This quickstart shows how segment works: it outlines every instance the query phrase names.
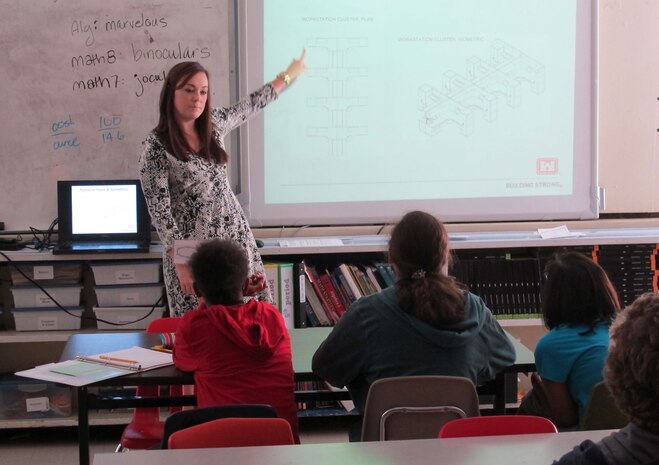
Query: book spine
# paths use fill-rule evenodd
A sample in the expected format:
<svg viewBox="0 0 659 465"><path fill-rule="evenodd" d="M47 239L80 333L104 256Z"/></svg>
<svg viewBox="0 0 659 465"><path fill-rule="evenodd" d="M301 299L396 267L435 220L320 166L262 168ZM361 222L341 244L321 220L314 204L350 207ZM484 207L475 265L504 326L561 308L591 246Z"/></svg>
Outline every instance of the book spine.
<svg viewBox="0 0 659 465"><path fill-rule="evenodd" d="M332 324L336 324L338 321L338 316L334 308L330 298L325 289L321 284L318 274L311 266L305 264L305 271L318 297L322 304L323 308Z"/></svg>
<svg viewBox="0 0 659 465"><path fill-rule="evenodd" d="M331 307L335 313L337 317L337 322L340 317L345 311L345 307L335 288L333 283L330 277L327 273L322 272L318 274L319 280L321 286L324 290L331 304Z"/></svg>
<svg viewBox="0 0 659 465"><path fill-rule="evenodd" d="M362 271L355 265L348 265L351 272L363 295L368 295L372 294L371 290L366 283Z"/></svg>
<svg viewBox="0 0 659 465"><path fill-rule="evenodd" d="M371 285L374 290L374 292L380 292L382 289L378 280L376 276L376 272L377 272L372 266L366 265L364 267L367 276Z"/></svg>
<svg viewBox="0 0 659 465"><path fill-rule="evenodd" d="M307 304L311 309L319 323L320 326L328 326L332 324L324 309L316 290L312 284L309 278L305 272L305 281Z"/></svg>
<svg viewBox="0 0 659 465"><path fill-rule="evenodd" d="M309 326L314 326L308 317L307 309L308 305L306 297L306 292L304 268L304 262L299 262L294 264L293 270L294 278L293 284L294 302L293 310L294 316L294 328L303 328Z"/></svg>
<svg viewBox="0 0 659 465"><path fill-rule="evenodd" d="M352 299L341 282L338 276L335 272L336 270L330 272L326 270L328 275L329 276L336 291L342 303L344 308L347 310L353 300Z"/></svg>
<svg viewBox="0 0 659 465"><path fill-rule="evenodd" d="M265 278L268 284L273 300L275 306L281 311L281 304L279 296L279 278L278 267L277 263L269 262L265 262L263 263L265 274Z"/></svg>
<svg viewBox="0 0 659 465"><path fill-rule="evenodd" d="M348 303L346 307L347 309L356 299L356 298L349 284L340 269L338 267L332 272L333 277L334 277L336 282L338 282L340 287L343 291L347 299Z"/></svg>
<svg viewBox="0 0 659 465"><path fill-rule="evenodd" d="M280 302L280 309L284 319L285 325L288 328L295 328L294 307L294 264L286 262L284 263L279 263L278 267Z"/></svg>
<svg viewBox="0 0 659 465"><path fill-rule="evenodd" d="M340 264L338 268L340 271L347 285L350 289L355 300L356 300L363 296L363 294L360 289L355 280L347 264Z"/></svg>
<svg viewBox="0 0 659 465"><path fill-rule="evenodd" d="M385 263L379 263L375 265L377 269L380 273L381 277L385 280L387 287L395 285L395 277L391 269L389 264Z"/></svg>

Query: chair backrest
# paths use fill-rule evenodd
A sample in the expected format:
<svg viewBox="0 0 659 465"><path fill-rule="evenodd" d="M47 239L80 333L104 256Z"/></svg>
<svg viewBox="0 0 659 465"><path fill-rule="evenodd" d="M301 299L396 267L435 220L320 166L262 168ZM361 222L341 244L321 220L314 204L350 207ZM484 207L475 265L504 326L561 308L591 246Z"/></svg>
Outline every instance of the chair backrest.
<svg viewBox="0 0 659 465"><path fill-rule="evenodd" d="M362 430L362 441L435 438L442 425L452 419L479 415L479 404L476 389L472 381L466 378L449 376L405 376L377 380L370 387L365 406Z"/></svg>
<svg viewBox="0 0 659 465"><path fill-rule="evenodd" d="M537 416L517 415L495 415L493 416L486 416L458 419L451 421L442 426L438 436L441 438L449 438L479 436L489 436L523 434L550 433L556 433L558 428L547 418Z"/></svg>
<svg viewBox="0 0 659 465"><path fill-rule="evenodd" d="M277 414L275 410L271 405L263 404L234 404L218 406L197 408L177 412L169 416L165 421L161 446L162 449L167 449L169 437L177 431L218 419L232 417L259 418L276 418Z"/></svg>
<svg viewBox="0 0 659 465"><path fill-rule="evenodd" d="M164 317L153 320L149 323L146 328L146 332L151 333L175 333L177 329L178 325L181 320L181 317Z"/></svg>
<svg viewBox="0 0 659 465"><path fill-rule="evenodd" d="M183 449L221 447L236 447L257 446L288 445L295 444L290 424L282 418L222 418L177 431L169 437L169 449Z"/></svg>
<svg viewBox="0 0 659 465"><path fill-rule="evenodd" d="M602 381L593 386L590 393L589 398L580 421L580 430L618 429L623 427L629 423L629 418L618 409L605 383Z"/></svg>

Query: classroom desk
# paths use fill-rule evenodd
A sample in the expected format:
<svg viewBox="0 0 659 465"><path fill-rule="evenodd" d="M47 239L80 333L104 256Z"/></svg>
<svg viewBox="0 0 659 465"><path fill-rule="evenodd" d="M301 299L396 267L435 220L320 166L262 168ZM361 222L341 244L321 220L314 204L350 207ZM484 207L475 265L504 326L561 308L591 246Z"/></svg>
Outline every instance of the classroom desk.
<svg viewBox="0 0 659 465"><path fill-rule="evenodd" d="M192 374L182 372L173 366L169 366L148 371L105 380L90 385L77 388L78 414L78 432L80 465L89 465L89 411L95 409L107 409L131 407L190 405L196 404L194 396L161 397L157 398L117 397L100 397L89 393L88 387L112 386L167 385L194 384ZM70 360L81 354L96 354L135 346L150 347L160 342L159 335L141 332L133 333L106 333L72 334L69 339L59 360ZM312 379L311 362L315 350L330 332L331 328L290 329L293 363L296 380ZM505 373L532 372L535 368L533 353L509 334L517 353L517 362L506 369ZM495 397L494 408L497 413L505 413L506 385L503 372L490 384ZM327 399L320 393L295 393L298 401ZM329 393L330 397L338 393Z"/></svg>
<svg viewBox="0 0 659 465"><path fill-rule="evenodd" d="M234 464L249 465L337 465L365 465L369 464L388 465L436 465L440 464L455 465L481 465L538 464L549 465L587 438L596 441L612 432L608 430L558 433L443 439L410 440L356 443L340 443L232 448L133 451L123 454L104 453L95 455L93 465L151 465L188 463L198 465Z"/></svg>

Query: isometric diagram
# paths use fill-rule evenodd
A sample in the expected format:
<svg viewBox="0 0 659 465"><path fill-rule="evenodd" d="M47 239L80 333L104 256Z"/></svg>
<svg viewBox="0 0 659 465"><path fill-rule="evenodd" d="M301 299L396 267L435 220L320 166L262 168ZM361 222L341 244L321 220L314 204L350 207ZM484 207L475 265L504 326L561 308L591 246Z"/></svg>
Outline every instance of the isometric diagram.
<svg viewBox="0 0 659 465"><path fill-rule="evenodd" d="M444 73L442 85L439 89L427 84L420 87L418 93L418 108L421 113L419 124L421 131L428 135L436 135L447 126L457 126L464 137L474 133L479 118L488 123L494 122L499 116L499 106L503 103L513 109L522 105L523 95L526 88L536 95L545 91L545 66L539 62L501 40L494 40L490 46L490 55L487 61L474 56L467 60L464 75L450 69Z"/></svg>
<svg viewBox="0 0 659 465"><path fill-rule="evenodd" d="M354 66L350 64L350 54L355 53L357 49L368 46L368 40L364 38L316 38L308 41L308 48L315 48L314 54L324 57L325 63L309 70L309 76L326 80L326 90L324 96L313 97L308 99L307 103L308 107L324 109L328 114L327 125L308 127L305 134L309 137L320 137L327 140L328 156L342 156L346 151L346 145L350 138L368 135L368 127L364 125L358 125L350 122L349 113L357 107L365 107L368 103L368 99L364 96L350 95L349 88L354 90L355 86L350 87L346 84L352 79L363 79L368 77L368 69L362 66Z"/></svg>

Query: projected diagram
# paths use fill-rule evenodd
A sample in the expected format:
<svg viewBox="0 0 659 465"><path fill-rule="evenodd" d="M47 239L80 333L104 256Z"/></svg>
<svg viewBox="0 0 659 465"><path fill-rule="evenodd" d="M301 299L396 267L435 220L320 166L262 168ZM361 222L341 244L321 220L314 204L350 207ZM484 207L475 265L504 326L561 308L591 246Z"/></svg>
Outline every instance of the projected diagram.
<svg viewBox="0 0 659 465"><path fill-rule="evenodd" d="M347 143L350 138L368 135L368 126L349 124L348 119L348 112L356 107L365 107L368 102L367 98L348 94L347 82L351 79L368 77L368 71L366 67L353 66L349 65L349 56L359 48L368 47L368 40L364 38L316 38L308 41L308 48L315 47L314 54L326 56L325 64L309 70L310 77L327 79L327 96L308 98L307 107L325 109L328 114L328 126L308 127L305 134L309 137L317 137L327 139L328 156L340 156L344 155Z"/></svg>
<svg viewBox="0 0 659 465"><path fill-rule="evenodd" d="M489 62L476 57L470 58L466 64L466 77L454 71L445 71L441 90L426 84L420 87L418 93L418 108L422 113L419 123L421 131L429 135L436 135L446 126L458 126L462 135L469 136L475 131L476 119L479 114L488 124L496 121L499 113L499 104L502 99L511 108L518 108L522 103L523 88L525 83L536 95L545 91L545 66L501 40L491 42Z"/></svg>

